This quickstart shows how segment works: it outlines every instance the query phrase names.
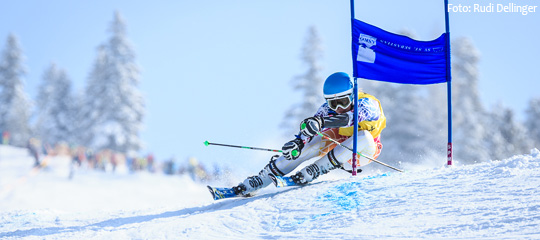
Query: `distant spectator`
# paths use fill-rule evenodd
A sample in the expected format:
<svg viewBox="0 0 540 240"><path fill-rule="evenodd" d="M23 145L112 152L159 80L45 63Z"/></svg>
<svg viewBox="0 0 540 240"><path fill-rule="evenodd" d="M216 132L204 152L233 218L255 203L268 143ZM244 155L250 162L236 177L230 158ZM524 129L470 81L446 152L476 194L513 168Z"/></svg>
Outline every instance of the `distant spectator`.
<svg viewBox="0 0 540 240"><path fill-rule="evenodd" d="M38 152L39 147L38 145L39 143L37 139L33 138L31 138L28 142L27 147L30 153L34 158L35 162L34 161L34 166L37 167L41 166L40 160L39 157L39 150Z"/></svg>
<svg viewBox="0 0 540 240"><path fill-rule="evenodd" d="M85 152L85 157L87 160L88 167L91 169L94 169L96 164L96 160L94 151L91 149L87 149Z"/></svg>
<svg viewBox="0 0 540 240"><path fill-rule="evenodd" d="M118 164L117 156L116 153L112 153L111 155L110 162L112 166L112 171L113 173L116 172L116 168Z"/></svg>
<svg viewBox="0 0 540 240"><path fill-rule="evenodd" d="M76 169L80 168L84 160L85 162L86 160L85 152L84 148L79 146L74 149L71 154L72 158L70 169L69 177L68 177L70 180L73 179Z"/></svg>
<svg viewBox="0 0 540 240"><path fill-rule="evenodd" d="M174 156L167 161L165 163L164 170L165 174L170 175L176 174L175 173L175 160Z"/></svg>
<svg viewBox="0 0 540 240"><path fill-rule="evenodd" d="M8 145L9 143L10 138L10 134L9 131L4 131L2 135L2 144L4 145Z"/></svg>
<svg viewBox="0 0 540 240"><path fill-rule="evenodd" d="M209 179L209 175L206 170L203 164L198 161L195 157L192 157L188 159L189 164L187 170L191 178L196 181L205 181Z"/></svg>
<svg viewBox="0 0 540 240"><path fill-rule="evenodd" d="M77 166L81 166L84 160L85 162L86 160L85 152L84 148L80 147L78 147L74 150L73 157L73 163L77 165Z"/></svg>
<svg viewBox="0 0 540 240"><path fill-rule="evenodd" d="M150 153L149 155L148 153L147 160L147 169L149 172L153 172L155 171L154 166L154 157L152 153Z"/></svg>

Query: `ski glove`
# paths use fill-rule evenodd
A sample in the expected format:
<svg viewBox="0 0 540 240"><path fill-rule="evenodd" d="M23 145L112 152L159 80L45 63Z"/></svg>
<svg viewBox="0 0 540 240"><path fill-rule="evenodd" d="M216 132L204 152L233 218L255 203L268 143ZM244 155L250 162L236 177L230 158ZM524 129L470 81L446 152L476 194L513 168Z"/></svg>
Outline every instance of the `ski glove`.
<svg viewBox="0 0 540 240"><path fill-rule="evenodd" d="M284 157L288 160L294 160L298 158L300 156L302 148L304 147L304 144L302 140L297 138L286 143L284 145L282 148L282 152Z"/></svg>
<svg viewBox="0 0 540 240"><path fill-rule="evenodd" d="M316 132L320 132L324 125L324 121L322 117L316 116L315 117L311 117L307 118L301 122L300 129L301 133L306 136L311 138L312 137L318 134Z"/></svg>

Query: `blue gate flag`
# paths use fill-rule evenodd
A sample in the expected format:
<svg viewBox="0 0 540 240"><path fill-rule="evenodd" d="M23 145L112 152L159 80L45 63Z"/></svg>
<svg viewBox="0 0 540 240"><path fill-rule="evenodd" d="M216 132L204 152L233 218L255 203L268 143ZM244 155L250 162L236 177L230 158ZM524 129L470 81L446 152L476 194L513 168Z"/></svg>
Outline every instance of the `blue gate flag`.
<svg viewBox="0 0 540 240"><path fill-rule="evenodd" d="M430 41L417 41L405 36L394 34L356 19L353 19L352 34L353 76L358 78L406 84L431 84L447 82L446 55L447 54L446 33L444 33L437 39Z"/></svg>

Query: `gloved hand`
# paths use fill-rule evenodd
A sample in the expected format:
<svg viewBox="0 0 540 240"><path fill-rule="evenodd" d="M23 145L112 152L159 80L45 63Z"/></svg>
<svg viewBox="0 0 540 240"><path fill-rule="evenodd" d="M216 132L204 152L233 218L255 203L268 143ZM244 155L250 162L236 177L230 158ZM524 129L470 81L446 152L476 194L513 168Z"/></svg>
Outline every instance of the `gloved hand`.
<svg viewBox="0 0 540 240"><path fill-rule="evenodd" d="M316 116L314 117L310 117L303 120L300 125L300 130L302 134L308 137L312 137L316 135L318 131L319 133L323 127L324 123L324 121L322 117Z"/></svg>
<svg viewBox="0 0 540 240"><path fill-rule="evenodd" d="M304 144L302 140L297 138L286 143L284 145L282 148L282 152L284 157L288 160L294 160L298 158L300 156L302 148L304 147Z"/></svg>

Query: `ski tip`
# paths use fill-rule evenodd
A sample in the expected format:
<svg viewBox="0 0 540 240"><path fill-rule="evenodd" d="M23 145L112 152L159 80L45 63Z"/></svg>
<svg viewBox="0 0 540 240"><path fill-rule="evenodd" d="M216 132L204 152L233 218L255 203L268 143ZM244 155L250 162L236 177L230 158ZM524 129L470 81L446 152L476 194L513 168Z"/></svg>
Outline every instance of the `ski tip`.
<svg viewBox="0 0 540 240"><path fill-rule="evenodd" d="M212 196L213 199L216 200L217 200L215 190L214 188L208 185L207 187Z"/></svg>
<svg viewBox="0 0 540 240"><path fill-rule="evenodd" d="M269 174L268 175L272 181L276 188L277 186L278 188L278 181L275 175L271 173Z"/></svg>
<svg viewBox="0 0 540 240"><path fill-rule="evenodd" d="M204 144L205 146L209 146L209 142L207 141L205 141Z"/></svg>
<svg viewBox="0 0 540 240"><path fill-rule="evenodd" d="M271 178L271 179L275 186L276 187L280 188L281 187L291 186L295 185L290 178L287 177L277 176L271 173L267 175ZM290 180L287 180L288 179Z"/></svg>
<svg viewBox="0 0 540 240"><path fill-rule="evenodd" d="M240 196L235 193L233 188L219 188L208 186L207 187L208 189L210 193L211 193L214 200L218 200L222 199L238 197L238 196Z"/></svg>

